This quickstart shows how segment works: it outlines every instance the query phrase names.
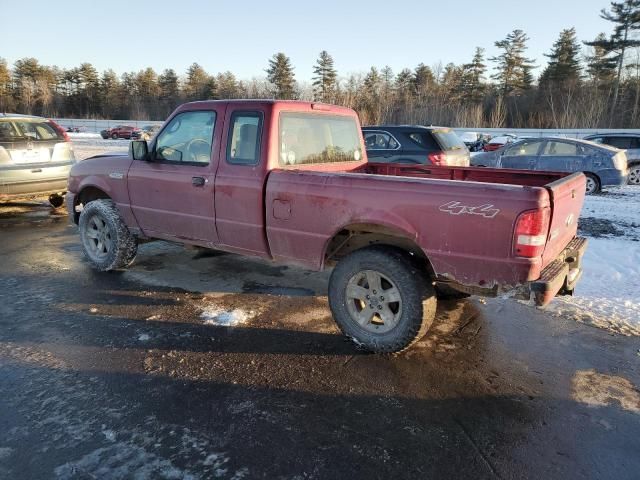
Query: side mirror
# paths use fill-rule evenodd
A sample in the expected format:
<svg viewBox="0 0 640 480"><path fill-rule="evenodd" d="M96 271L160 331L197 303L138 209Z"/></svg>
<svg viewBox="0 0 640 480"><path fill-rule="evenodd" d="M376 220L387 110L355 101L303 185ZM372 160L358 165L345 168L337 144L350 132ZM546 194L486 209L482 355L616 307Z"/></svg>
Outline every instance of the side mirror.
<svg viewBox="0 0 640 480"><path fill-rule="evenodd" d="M131 140L129 148L129 155L135 160L145 160L145 161L149 160L149 156L148 145L146 141L142 140L132 141Z"/></svg>

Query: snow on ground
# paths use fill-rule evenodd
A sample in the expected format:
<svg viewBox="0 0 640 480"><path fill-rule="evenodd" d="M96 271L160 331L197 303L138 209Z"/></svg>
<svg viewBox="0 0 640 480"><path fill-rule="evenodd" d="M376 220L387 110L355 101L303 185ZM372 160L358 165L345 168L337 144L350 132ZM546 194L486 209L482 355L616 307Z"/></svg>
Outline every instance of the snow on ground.
<svg viewBox="0 0 640 480"><path fill-rule="evenodd" d="M250 320L254 315L254 311L246 311L241 309L227 310L214 305L212 305L203 310L200 316L206 325L226 326L227 327L235 326L243 324Z"/></svg>
<svg viewBox="0 0 640 480"><path fill-rule="evenodd" d="M102 138L100 134L99 133L85 132L67 132L67 134L71 139L75 141L77 139L98 139Z"/></svg>
<svg viewBox="0 0 640 480"><path fill-rule="evenodd" d="M574 296L557 297L548 308L554 313L593 325L630 335L640 335L640 188L628 186L617 189L611 189L600 195L586 197L580 221L580 234L589 237L589 244L583 260L583 275L575 290Z"/></svg>
<svg viewBox="0 0 640 480"><path fill-rule="evenodd" d="M129 140L122 140L102 139L99 134L77 133L69 134L72 140L74 152L77 160L82 160L95 155L110 153L120 153L127 152L129 147Z"/></svg>

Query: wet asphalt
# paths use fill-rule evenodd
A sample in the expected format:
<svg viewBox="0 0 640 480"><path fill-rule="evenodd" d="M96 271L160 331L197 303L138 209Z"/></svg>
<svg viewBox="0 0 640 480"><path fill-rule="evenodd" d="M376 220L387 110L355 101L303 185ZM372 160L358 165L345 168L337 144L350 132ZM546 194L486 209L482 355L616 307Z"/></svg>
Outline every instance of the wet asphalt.
<svg viewBox="0 0 640 480"><path fill-rule="evenodd" d="M435 326L415 348L399 356L375 356L360 351L341 337L330 317L326 296L327 273L313 273L251 259L156 242L141 245L135 264L125 272L97 273L84 261L75 228L68 225L65 214L38 203L0 205L0 479L182 479L487 478L640 478L640 339L593 328L508 299L440 302ZM211 309L250 312L250 321L232 328L206 324L200 313Z"/></svg>

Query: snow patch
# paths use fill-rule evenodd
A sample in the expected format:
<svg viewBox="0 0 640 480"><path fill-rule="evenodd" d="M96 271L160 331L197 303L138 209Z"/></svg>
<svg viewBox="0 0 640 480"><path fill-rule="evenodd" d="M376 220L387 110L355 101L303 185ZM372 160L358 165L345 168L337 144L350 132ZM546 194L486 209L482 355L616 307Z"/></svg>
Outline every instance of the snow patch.
<svg viewBox="0 0 640 480"><path fill-rule="evenodd" d="M215 306L210 306L202 311L200 316L206 325L228 326L227 327L240 325L246 323L255 316L255 312L251 311L247 311L240 309L228 310Z"/></svg>
<svg viewBox="0 0 640 480"><path fill-rule="evenodd" d="M151 338L149 334L140 334L138 337L138 341L147 341Z"/></svg>

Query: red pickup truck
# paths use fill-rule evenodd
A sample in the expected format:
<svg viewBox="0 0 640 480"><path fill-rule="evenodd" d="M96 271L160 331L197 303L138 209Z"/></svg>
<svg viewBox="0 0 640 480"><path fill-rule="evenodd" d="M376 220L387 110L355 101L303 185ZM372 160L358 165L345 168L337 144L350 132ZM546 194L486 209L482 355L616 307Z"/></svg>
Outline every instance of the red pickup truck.
<svg viewBox="0 0 640 480"><path fill-rule="evenodd" d="M259 100L199 101L182 105L172 114L149 145L143 141L132 142L128 156L103 156L79 162L70 171L67 200L71 218L78 226L86 257L101 271L129 266L136 254L138 239L162 239L265 258L318 270L334 265L329 284L329 302L334 317L341 330L358 344L374 352L400 352L421 338L434 320L437 297L448 294L493 296L509 292L532 294L538 306L546 304L557 294L570 294L581 274L580 264L587 242L576 236L578 219L585 195L585 178L581 173L573 174L465 167L445 167L368 163L357 114L351 109L315 103Z"/></svg>

